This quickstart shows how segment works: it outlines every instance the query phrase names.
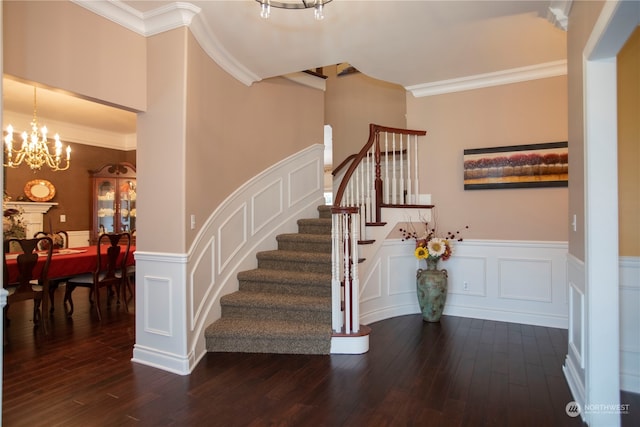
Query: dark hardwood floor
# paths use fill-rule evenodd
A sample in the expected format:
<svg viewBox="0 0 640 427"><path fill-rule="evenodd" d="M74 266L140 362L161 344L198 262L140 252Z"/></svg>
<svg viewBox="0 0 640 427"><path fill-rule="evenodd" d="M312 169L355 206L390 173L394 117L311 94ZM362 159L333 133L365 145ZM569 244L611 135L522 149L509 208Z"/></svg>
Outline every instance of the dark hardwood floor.
<svg viewBox="0 0 640 427"><path fill-rule="evenodd" d="M567 345L566 330L444 316L439 324L424 323L419 315L403 316L371 324L370 350L367 354L322 356L213 353L207 355L190 376L181 376L130 362L134 340L134 314L114 305L110 309L104 308L102 324L89 308L86 288L74 292L76 307L73 319L66 319L61 304L62 289L57 292L56 310L48 337L33 329L31 319L32 302L13 304L9 312L11 323L7 335L9 342L4 349L3 422L5 426L415 426L580 426L580 419L566 416L565 407L571 398L561 369ZM640 400L637 395L625 394L621 403L630 403L631 414L622 416L623 426L640 425Z"/></svg>

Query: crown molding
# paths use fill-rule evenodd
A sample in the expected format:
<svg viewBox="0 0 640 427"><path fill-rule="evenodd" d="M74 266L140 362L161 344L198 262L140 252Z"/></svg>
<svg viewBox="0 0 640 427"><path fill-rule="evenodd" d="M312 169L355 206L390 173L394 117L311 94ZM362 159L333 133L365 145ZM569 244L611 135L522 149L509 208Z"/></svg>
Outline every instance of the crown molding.
<svg viewBox="0 0 640 427"><path fill-rule="evenodd" d="M415 85L405 87L406 90L411 92L414 97L423 97L477 89L501 85L521 82L565 75L567 74L567 60L560 60L546 63L482 74Z"/></svg>
<svg viewBox="0 0 640 427"><path fill-rule="evenodd" d="M259 76L249 70L224 48L223 44L218 40L214 33L209 27L201 15L196 15L189 26L192 33L202 48L208 55L212 59L223 69L228 73L244 84L249 86L253 83L262 80Z"/></svg>
<svg viewBox="0 0 640 427"><path fill-rule="evenodd" d="M177 28L184 26L189 26L195 16L200 13L201 9L193 4L186 2L174 2L143 13L118 0L105 1L79 0L70 0L74 3L128 29L146 37L154 35Z"/></svg>
<svg viewBox="0 0 640 427"><path fill-rule="evenodd" d="M558 28L564 30L562 31L567 31L568 27L569 15L572 5L573 0L551 0L548 9L547 20L552 23Z"/></svg>
<svg viewBox="0 0 640 427"><path fill-rule="evenodd" d="M204 51L222 68L238 80L248 86L257 81L262 79L245 67L230 54L219 41L201 17L199 7L187 2L174 2L143 13L118 0L108 1L72 0L72 2L145 37L154 35L187 25Z"/></svg>

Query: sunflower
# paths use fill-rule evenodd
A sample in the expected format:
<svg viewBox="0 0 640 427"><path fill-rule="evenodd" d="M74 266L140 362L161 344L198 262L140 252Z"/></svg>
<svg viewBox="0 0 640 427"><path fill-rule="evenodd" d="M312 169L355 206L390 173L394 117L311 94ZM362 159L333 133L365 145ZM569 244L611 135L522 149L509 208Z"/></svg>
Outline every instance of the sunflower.
<svg viewBox="0 0 640 427"><path fill-rule="evenodd" d="M423 246L418 246L415 250L415 252L414 253L416 258L421 259L426 259L429 255L428 249Z"/></svg>

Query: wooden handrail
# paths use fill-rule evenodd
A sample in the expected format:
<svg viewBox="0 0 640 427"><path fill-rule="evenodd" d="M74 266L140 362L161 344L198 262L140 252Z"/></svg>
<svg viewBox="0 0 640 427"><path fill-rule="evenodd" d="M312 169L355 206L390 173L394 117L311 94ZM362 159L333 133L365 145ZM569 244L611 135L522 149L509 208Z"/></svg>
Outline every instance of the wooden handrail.
<svg viewBox="0 0 640 427"><path fill-rule="evenodd" d="M336 176L341 169L342 169L358 155L356 154L351 154L345 159L332 171L332 175L335 176Z"/></svg>
<svg viewBox="0 0 640 427"><path fill-rule="evenodd" d="M334 198L334 206L340 206L342 202L345 191L349 182L360 163L368 156L369 151L374 143L375 172L374 189L376 197L375 216L375 222L381 222L382 190L382 184L380 163L382 155L380 147L380 133L385 132L394 134L423 136L426 135L426 131L418 130L403 129L370 124L369 127L369 136L366 143L356 155L351 155L334 170L334 175L341 168L350 161L350 164L339 186Z"/></svg>

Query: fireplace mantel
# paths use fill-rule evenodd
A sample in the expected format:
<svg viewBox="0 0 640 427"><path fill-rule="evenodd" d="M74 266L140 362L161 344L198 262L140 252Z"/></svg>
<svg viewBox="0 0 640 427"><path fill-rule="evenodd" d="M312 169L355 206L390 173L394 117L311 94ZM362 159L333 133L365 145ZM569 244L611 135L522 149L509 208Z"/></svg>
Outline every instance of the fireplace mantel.
<svg viewBox="0 0 640 427"><path fill-rule="evenodd" d="M33 237L36 232L40 231L44 231L44 215L51 207L59 205L58 203L52 202L26 202L10 201L4 203L5 208L11 208L23 211L23 218L26 228L26 237L30 238Z"/></svg>

